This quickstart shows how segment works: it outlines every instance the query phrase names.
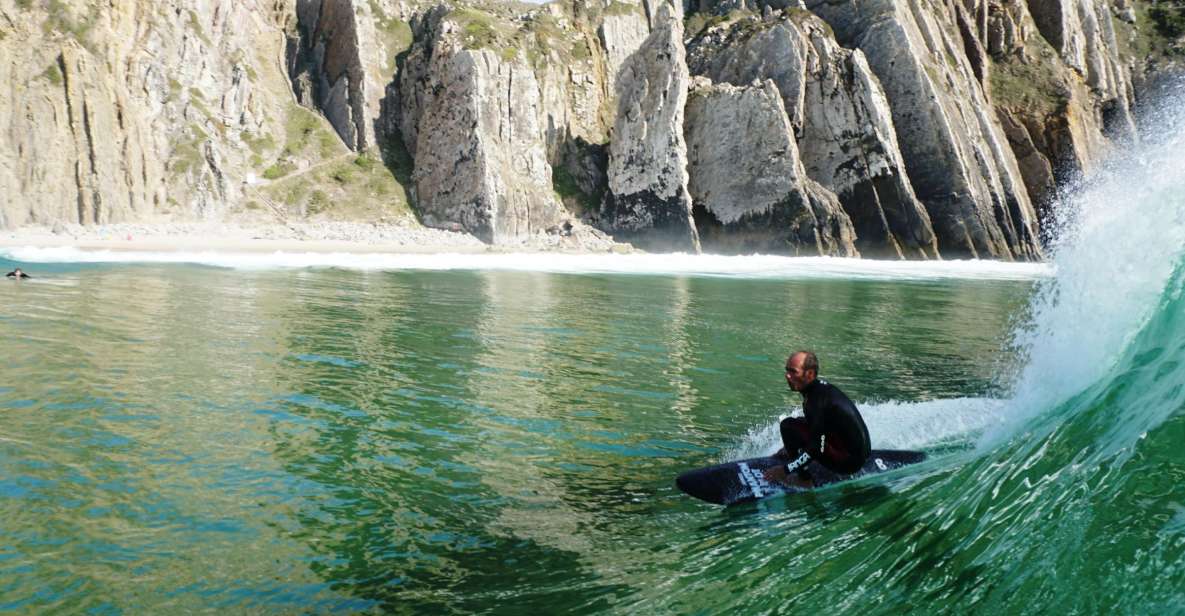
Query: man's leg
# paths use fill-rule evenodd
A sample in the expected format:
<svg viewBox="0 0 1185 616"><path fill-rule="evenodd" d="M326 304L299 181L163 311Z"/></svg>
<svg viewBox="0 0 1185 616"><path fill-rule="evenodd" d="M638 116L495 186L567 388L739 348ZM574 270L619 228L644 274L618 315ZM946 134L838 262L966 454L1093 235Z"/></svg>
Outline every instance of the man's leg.
<svg viewBox="0 0 1185 616"><path fill-rule="evenodd" d="M798 451L804 449L809 437L809 427L804 418L789 417L782 420L779 425L783 448L774 453L773 456L788 462L792 459L798 457Z"/></svg>
<svg viewBox="0 0 1185 616"><path fill-rule="evenodd" d="M858 458L850 453L850 449L841 434L829 433L824 437L825 444L822 454L818 460L822 466L836 474L839 479L857 472L861 469L866 460Z"/></svg>
<svg viewBox="0 0 1185 616"><path fill-rule="evenodd" d="M805 450L810 434L809 425L805 419L792 417L781 420L780 427L784 448L777 455L787 462L786 470L795 473L800 481L794 483L800 487L811 487L813 482L806 468L811 459ZM803 486L803 481L812 484Z"/></svg>

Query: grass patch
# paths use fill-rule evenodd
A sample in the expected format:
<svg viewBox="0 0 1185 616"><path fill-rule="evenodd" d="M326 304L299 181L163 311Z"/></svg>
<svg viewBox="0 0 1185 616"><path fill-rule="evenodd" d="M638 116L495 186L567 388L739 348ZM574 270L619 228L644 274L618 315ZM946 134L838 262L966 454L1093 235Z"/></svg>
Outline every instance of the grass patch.
<svg viewBox="0 0 1185 616"><path fill-rule="evenodd" d="M294 171L295 171L295 167L290 161L279 161L263 171L262 176L268 180L276 180L288 175Z"/></svg>
<svg viewBox="0 0 1185 616"><path fill-rule="evenodd" d="M351 183L355 177L355 172L351 164L341 164L333 167L330 172L329 177L335 182L342 185L346 185Z"/></svg>
<svg viewBox="0 0 1185 616"><path fill-rule="evenodd" d="M1012 61L995 61L990 63L989 77L992 102L1006 108L1015 109L1025 109L1048 115L1059 112L1069 103L1069 96L1060 80L1058 70L1060 60L1055 50L1040 36L1036 36L1029 44L1029 56L1033 61L1026 63L1017 58Z"/></svg>
<svg viewBox="0 0 1185 616"><path fill-rule="evenodd" d="M1185 35L1185 1L1179 0L1159 0L1147 8L1147 14L1159 35L1171 39L1177 39Z"/></svg>
<svg viewBox="0 0 1185 616"><path fill-rule="evenodd" d="M166 166L174 175L186 175L199 169L206 164L205 156L203 152L203 145L210 138L198 125L190 125L189 129L190 137L175 144Z"/></svg>
<svg viewBox="0 0 1185 616"><path fill-rule="evenodd" d="M641 4L633 4L614 0L605 7L602 14L606 16L622 16L638 14L643 14L643 10Z"/></svg>
<svg viewBox="0 0 1185 616"><path fill-rule="evenodd" d="M379 164L379 161L372 156L368 152L364 152L354 159L353 163L355 166L367 171L373 170L375 166Z"/></svg>
<svg viewBox="0 0 1185 616"><path fill-rule="evenodd" d="M205 33L203 28L201 25L197 15L193 10L188 10L188 26L199 38L207 47L213 47L212 43Z"/></svg>
<svg viewBox="0 0 1185 616"><path fill-rule="evenodd" d="M554 190L566 207L578 216L596 211L599 207L600 197L583 192L575 179L562 165L555 165L552 170L552 181Z"/></svg>
<svg viewBox="0 0 1185 616"><path fill-rule="evenodd" d="M64 0L49 0L45 5L47 16L42 25L43 32L48 33L56 32L74 39L88 49L92 47L89 39L89 35L99 16L99 7L88 5L83 14L77 14ZM21 8L27 8L29 4L23 4Z"/></svg>
<svg viewBox="0 0 1185 616"><path fill-rule="evenodd" d="M264 134L257 137L243 131L241 138L248 146L255 156L261 157L267 152L275 149L276 145L274 138L269 134Z"/></svg>
<svg viewBox="0 0 1185 616"><path fill-rule="evenodd" d="M56 86L61 86L64 81L63 75L57 63L53 62L42 74L50 83Z"/></svg>
<svg viewBox="0 0 1185 616"><path fill-rule="evenodd" d="M736 32L729 33L730 38L740 35L748 36L767 27L771 27L778 22L766 22L758 17L756 13L743 9L735 9L723 15L704 13L696 13L685 18L684 23L685 37L691 38L709 29L721 26L731 26L746 19L750 19L751 23L738 27Z"/></svg>
<svg viewBox="0 0 1185 616"><path fill-rule="evenodd" d="M522 54L531 66L538 69L546 62L566 63L591 58L591 52L583 42L584 48L580 51L571 42L573 33L561 26L557 18L550 14L538 11L529 12L521 24L515 24L493 13L470 8L454 10L448 18L458 24L463 47L470 50L487 49L496 52L503 61L512 62Z"/></svg>
<svg viewBox="0 0 1185 616"><path fill-rule="evenodd" d="M199 89L193 88L189 88L189 104L206 118L212 121L214 121L215 117L206 105L204 97ZM221 129L223 125L219 122L214 122L217 127Z"/></svg>
<svg viewBox="0 0 1185 616"><path fill-rule="evenodd" d="M454 11L448 17L460 25L462 36L463 48L472 50L479 49L504 47L511 35L496 26L497 17L481 11L466 8Z"/></svg>
<svg viewBox="0 0 1185 616"><path fill-rule="evenodd" d="M327 210L331 207L332 203L327 193L321 190L313 190L306 205L306 210L309 215L314 215L319 214Z"/></svg>
<svg viewBox="0 0 1185 616"><path fill-rule="evenodd" d="M334 132L326 126L325 121L318 115L301 106L293 104L290 108L285 126L286 130L286 139L282 155L313 154L322 158L328 158L343 152L345 146Z"/></svg>
<svg viewBox="0 0 1185 616"><path fill-rule="evenodd" d="M369 0L369 4L376 23L376 29L387 52L396 58L410 49L414 41L414 36L409 23L397 18L388 16L376 0Z"/></svg>
<svg viewBox="0 0 1185 616"><path fill-rule="evenodd" d="M368 151L350 159L302 173L296 173L262 188L262 192L275 202L281 204L289 216L316 216L324 219L361 221L399 218L411 216L407 191L391 169L380 162L378 151Z"/></svg>
<svg viewBox="0 0 1185 616"><path fill-rule="evenodd" d="M573 43L569 53L574 60L582 62L591 59L592 53L586 40L582 38Z"/></svg>
<svg viewBox="0 0 1185 616"><path fill-rule="evenodd" d="M388 52L397 55L409 49L414 42L414 38L410 25L406 22L396 18L388 18L379 22L379 31L383 36Z"/></svg>

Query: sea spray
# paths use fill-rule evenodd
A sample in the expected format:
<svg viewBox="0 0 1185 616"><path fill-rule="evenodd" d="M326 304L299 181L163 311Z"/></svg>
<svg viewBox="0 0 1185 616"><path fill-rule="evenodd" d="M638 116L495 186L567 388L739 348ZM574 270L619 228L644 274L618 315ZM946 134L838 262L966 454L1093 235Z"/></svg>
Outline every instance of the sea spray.
<svg viewBox="0 0 1185 616"><path fill-rule="evenodd" d="M870 433L873 449L931 449L947 447L961 448L969 435L975 435L996 424L1007 412L1006 401L994 398L948 398L919 402L906 402L896 401L863 403L858 405ZM751 427L738 444L720 456L720 462L768 455L782 446L777 421ZM783 416L801 413L796 410Z"/></svg>
<svg viewBox="0 0 1185 616"><path fill-rule="evenodd" d="M1087 387L1116 366L1120 354L1158 306L1161 295L1185 248L1185 167L1181 163L1185 135L1180 111L1165 103L1156 116L1163 121L1160 139L1111 158L1094 177L1065 194L1057 207L1056 238L1051 250L1054 276L1040 282L1030 308L1031 321L1015 331L1013 341L1026 359L1013 390L1009 428L989 433L989 440L1004 436L1028 418L1041 413Z"/></svg>

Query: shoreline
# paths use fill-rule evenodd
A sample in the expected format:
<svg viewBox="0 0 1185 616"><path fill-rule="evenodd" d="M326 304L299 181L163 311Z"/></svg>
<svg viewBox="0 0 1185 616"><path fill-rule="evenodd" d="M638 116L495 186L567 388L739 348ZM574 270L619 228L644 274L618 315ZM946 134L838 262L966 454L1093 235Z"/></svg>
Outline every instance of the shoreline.
<svg viewBox="0 0 1185 616"><path fill-rule="evenodd" d="M394 254L423 255L439 254L564 253L581 254L630 253L639 252L628 244L617 243L606 235L581 225L566 233L541 233L520 243L497 245L488 244L469 234L420 226L416 223L386 224L338 222L277 224L218 223L119 223L89 226L78 225L28 226L0 232L0 248L72 248L85 251L152 252L156 253L189 252L241 253Z"/></svg>

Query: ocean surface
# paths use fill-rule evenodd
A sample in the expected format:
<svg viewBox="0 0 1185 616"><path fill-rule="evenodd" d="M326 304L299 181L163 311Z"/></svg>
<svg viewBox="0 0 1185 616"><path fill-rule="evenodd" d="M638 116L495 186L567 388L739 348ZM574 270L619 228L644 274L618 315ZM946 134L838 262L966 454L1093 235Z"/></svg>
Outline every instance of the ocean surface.
<svg viewBox="0 0 1185 616"><path fill-rule="evenodd" d="M0 286L0 612L125 613L718 614L1185 613L1185 184L1178 164L1182 139L1167 137L1069 194L1049 265L954 262L907 264L823 259L648 257L135 254L9 248L0 253L0 267L22 266L36 278ZM800 347L817 351L825 375L859 403L877 448L917 448L932 456L921 465L816 491L727 508L697 502L674 489L673 478L684 470L777 449L776 422L799 406L781 376L785 354Z"/></svg>

